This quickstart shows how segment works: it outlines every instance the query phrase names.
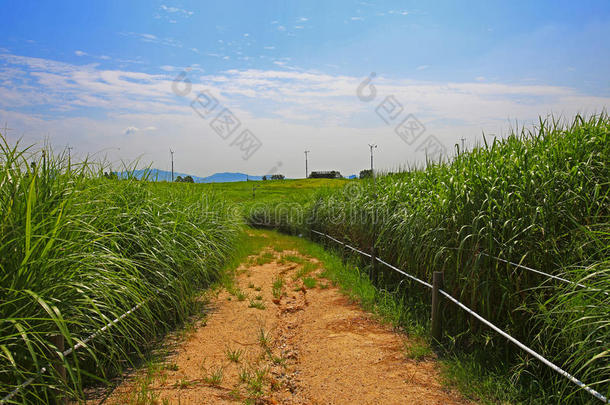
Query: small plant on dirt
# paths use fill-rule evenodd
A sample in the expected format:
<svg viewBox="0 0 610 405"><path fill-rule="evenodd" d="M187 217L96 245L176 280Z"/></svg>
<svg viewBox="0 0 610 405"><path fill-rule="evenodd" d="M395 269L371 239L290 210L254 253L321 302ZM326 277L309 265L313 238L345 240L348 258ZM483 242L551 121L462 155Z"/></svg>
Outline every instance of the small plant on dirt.
<svg viewBox="0 0 610 405"><path fill-rule="evenodd" d="M219 368L214 369L211 373L203 378L203 381L208 384L215 386L219 386L222 381L223 377L223 373L224 371L222 367L217 367Z"/></svg>
<svg viewBox="0 0 610 405"><path fill-rule="evenodd" d="M247 385L248 385L248 389L251 395L257 397L261 396L263 393L263 384L267 373L267 369L258 369L260 370L255 370L254 374L250 376Z"/></svg>
<svg viewBox="0 0 610 405"><path fill-rule="evenodd" d="M235 363L239 363L240 358L243 353L244 352L240 349L232 350L229 348L226 349L226 355L229 360Z"/></svg>
<svg viewBox="0 0 610 405"><path fill-rule="evenodd" d="M264 265L264 264L272 262L275 258L274 254L271 252L264 252L264 253L257 257L255 260L256 265Z"/></svg>
<svg viewBox="0 0 610 405"><path fill-rule="evenodd" d="M186 388L193 384L194 383L185 378L181 378L175 385L175 387L180 388Z"/></svg>
<svg viewBox="0 0 610 405"><path fill-rule="evenodd" d="M178 338L182 340L185 339L196 330L196 326L195 321L197 321L193 318L189 318L183 323L182 327L178 332L177 334Z"/></svg>
<svg viewBox="0 0 610 405"><path fill-rule="evenodd" d="M155 403L158 398L158 393L152 390L150 386L154 379L151 373L147 371L147 375L139 380L137 383L137 389L130 396L127 403L140 404Z"/></svg>
<svg viewBox="0 0 610 405"><path fill-rule="evenodd" d="M278 277L273 281L272 290L272 291L274 298L279 299L281 298L282 294L282 290L284 285L284 281L282 277Z"/></svg>
<svg viewBox="0 0 610 405"><path fill-rule="evenodd" d="M250 380L251 376L251 375L250 371L246 368L241 368L243 369L240 369L238 376L240 382L245 383L246 383Z"/></svg>
<svg viewBox="0 0 610 405"><path fill-rule="evenodd" d="M275 365L279 365L284 366L286 363L286 359L280 356L277 356L271 355L271 360Z"/></svg>
<svg viewBox="0 0 610 405"><path fill-rule="evenodd" d="M317 281L315 278L309 277L307 277L303 279L303 283L307 289L308 288L310 289L316 287Z"/></svg>
<svg viewBox="0 0 610 405"><path fill-rule="evenodd" d="M302 278L308 275L317 269L317 265L311 262L306 262L301 269L299 269L293 278L295 280Z"/></svg>
<svg viewBox="0 0 610 405"><path fill-rule="evenodd" d="M228 393L228 397L235 401L237 401L241 399L242 397L238 388L236 386L235 388L234 388Z"/></svg>
<svg viewBox="0 0 610 405"><path fill-rule="evenodd" d="M255 286L251 281L248 285L248 288L253 289L255 288Z"/></svg>
<svg viewBox="0 0 610 405"><path fill-rule="evenodd" d="M249 308L255 308L261 310L267 309L266 308L263 302L261 301L250 300Z"/></svg>
<svg viewBox="0 0 610 405"><path fill-rule="evenodd" d="M259 334L258 338L260 346L264 348L270 347L269 346L270 342L270 338L269 333L265 331L265 330L262 326L259 330Z"/></svg>
<svg viewBox="0 0 610 405"><path fill-rule="evenodd" d="M325 289L329 288L329 284L327 283L320 283L319 286L320 289Z"/></svg>
<svg viewBox="0 0 610 405"><path fill-rule="evenodd" d="M263 288L259 286L255 286L257 287L254 287L255 291L261 291L262 289Z"/></svg>
<svg viewBox="0 0 610 405"><path fill-rule="evenodd" d="M239 291L236 293L236 297L239 301L243 301L247 298L246 294L241 291Z"/></svg>
<svg viewBox="0 0 610 405"><path fill-rule="evenodd" d="M178 371L179 367L176 363L168 363L170 364L165 364L163 367L163 369L173 371Z"/></svg>
<svg viewBox="0 0 610 405"><path fill-rule="evenodd" d="M263 296L259 294L259 295L256 296L255 299L256 300L262 301L263 300Z"/></svg>
<svg viewBox="0 0 610 405"><path fill-rule="evenodd" d="M299 256L292 254L285 254L287 255L282 255L282 259L283 259L288 262L294 262L292 263L302 264L306 262L306 259L303 258Z"/></svg>

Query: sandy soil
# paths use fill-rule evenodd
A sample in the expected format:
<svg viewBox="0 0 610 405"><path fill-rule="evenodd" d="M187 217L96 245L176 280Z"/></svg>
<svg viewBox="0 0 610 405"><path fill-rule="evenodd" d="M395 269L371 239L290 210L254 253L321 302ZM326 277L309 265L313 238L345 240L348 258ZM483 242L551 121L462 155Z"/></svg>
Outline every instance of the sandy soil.
<svg viewBox="0 0 610 405"><path fill-rule="evenodd" d="M212 300L212 310L204 324L195 328L156 372L140 370L118 387L105 403L117 404L134 403L209 404L249 403L284 404L456 404L468 403L458 394L440 385L436 362L432 359L417 362L406 358L404 352L406 337L394 332L352 303L326 280L319 277L322 265L314 258L306 258L295 252L276 253L268 249L276 258L271 262L257 266L254 260L241 266L235 288L221 291ZM312 288L304 287L302 272L312 270L307 276L316 280L317 285ZM278 286L283 279L280 297Z"/></svg>

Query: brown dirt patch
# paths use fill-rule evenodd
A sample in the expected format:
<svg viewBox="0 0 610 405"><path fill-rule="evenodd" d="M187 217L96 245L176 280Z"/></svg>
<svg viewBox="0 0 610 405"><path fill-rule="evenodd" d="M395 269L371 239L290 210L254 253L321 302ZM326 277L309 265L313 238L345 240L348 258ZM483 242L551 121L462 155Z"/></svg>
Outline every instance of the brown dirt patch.
<svg viewBox="0 0 610 405"><path fill-rule="evenodd" d="M274 253L275 261L260 265L243 265L232 292L221 290L211 303L213 308L204 325L195 329L155 373L141 370L116 389L106 403L116 404L135 403L225 404L244 403L293 404L456 404L468 403L458 394L440 385L437 363L431 359L417 362L405 358L404 350L406 337L381 324L349 300L327 281L319 277L321 263L313 258L304 258L318 268L306 276L318 280L315 288L304 288L302 278L295 277L303 265L282 260L287 255L303 256L293 251L278 253L265 249ZM229 352L239 353L239 361L229 359ZM281 278L283 286L279 297L277 286ZM240 301L238 291L248 296Z"/></svg>

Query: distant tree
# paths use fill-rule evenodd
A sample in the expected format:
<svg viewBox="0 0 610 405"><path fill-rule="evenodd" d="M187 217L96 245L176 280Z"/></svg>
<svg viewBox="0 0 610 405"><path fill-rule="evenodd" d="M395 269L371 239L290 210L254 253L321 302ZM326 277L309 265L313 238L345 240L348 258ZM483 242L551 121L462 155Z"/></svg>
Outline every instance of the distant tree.
<svg viewBox="0 0 610 405"><path fill-rule="evenodd" d="M188 175L183 178L183 182L190 183L194 183L194 178L193 180L192 176Z"/></svg>
<svg viewBox="0 0 610 405"><path fill-rule="evenodd" d="M369 178L373 177L372 176L372 172L371 169L363 169L365 170L361 170L359 176L360 179Z"/></svg>
<svg viewBox="0 0 610 405"><path fill-rule="evenodd" d="M271 176L271 180L281 180L285 179L285 176L281 174L274 174Z"/></svg>
<svg viewBox="0 0 610 405"><path fill-rule="evenodd" d="M180 175L176 177L175 182L182 182L184 181L182 177L182 175L181 177Z"/></svg>
<svg viewBox="0 0 610 405"><path fill-rule="evenodd" d="M263 181L266 181L267 180L267 176L265 174L262 178Z"/></svg>

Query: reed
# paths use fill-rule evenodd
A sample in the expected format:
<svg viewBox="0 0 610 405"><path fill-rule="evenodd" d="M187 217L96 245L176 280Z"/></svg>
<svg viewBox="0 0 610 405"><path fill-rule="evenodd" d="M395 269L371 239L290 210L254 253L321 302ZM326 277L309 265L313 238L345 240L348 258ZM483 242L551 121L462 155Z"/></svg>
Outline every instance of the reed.
<svg viewBox="0 0 610 405"><path fill-rule="evenodd" d="M53 335L63 335L67 349L139 303L144 303L138 310L77 352L61 359L68 373L65 382L51 369L13 399L19 403L51 402L56 389L78 399L82 397L83 385L116 375L136 360L148 349L155 338L183 320L191 313L198 291L216 279L225 260L230 257L241 228L232 206L213 196L206 197L187 185L154 184L125 176L121 179L104 177L102 166L88 161L69 167L66 156L58 155L47 149L43 158L42 151L10 144L0 136L0 398L54 360Z"/></svg>

